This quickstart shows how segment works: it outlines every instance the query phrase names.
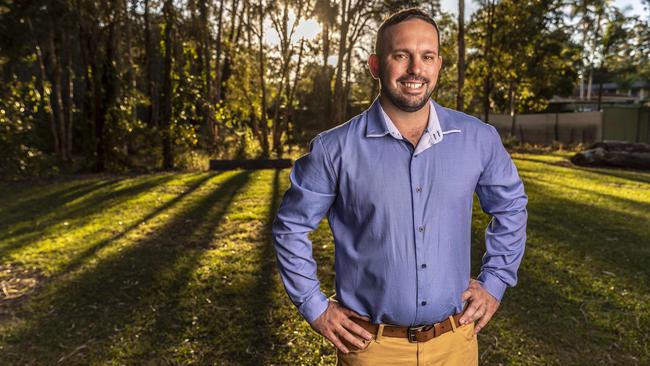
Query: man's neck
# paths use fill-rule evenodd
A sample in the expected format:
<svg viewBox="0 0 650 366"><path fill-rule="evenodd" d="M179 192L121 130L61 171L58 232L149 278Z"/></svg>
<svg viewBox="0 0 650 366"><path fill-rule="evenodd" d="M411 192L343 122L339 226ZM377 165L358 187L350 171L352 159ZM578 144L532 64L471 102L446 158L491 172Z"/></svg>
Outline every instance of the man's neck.
<svg viewBox="0 0 650 366"><path fill-rule="evenodd" d="M414 112L405 112L396 107L389 99L382 95L380 95L379 101L384 111L388 116L401 134L405 138L414 146L416 146L424 131L428 123L430 107L430 103L427 102L425 106L419 110Z"/></svg>

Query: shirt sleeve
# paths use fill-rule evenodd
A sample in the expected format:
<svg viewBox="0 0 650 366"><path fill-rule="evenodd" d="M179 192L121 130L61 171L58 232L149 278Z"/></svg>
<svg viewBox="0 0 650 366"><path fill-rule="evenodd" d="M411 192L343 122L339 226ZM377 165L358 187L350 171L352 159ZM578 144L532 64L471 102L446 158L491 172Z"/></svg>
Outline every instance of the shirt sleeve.
<svg viewBox="0 0 650 366"><path fill-rule="evenodd" d="M301 315L310 323L317 319L327 308L329 299L322 293L317 276L317 266L312 253L312 244L307 235L319 225L322 219L328 212L336 197L336 178L331 162L319 135L310 142L310 152L295 162L290 174L290 188L286 191L273 224L272 233L280 275L287 293Z"/></svg>
<svg viewBox="0 0 650 366"><path fill-rule="evenodd" d="M517 282L517 272L525 250L527 213L526 207L528 199L514 163L502 143L497 131L493 126L489 126L490 131L485 155L484 168L477 185L476 190L482 210L493 217L485 230L486 252L482 259L482 265L478 280L486 290L500 302L507 287L514 287Z"/></svg>

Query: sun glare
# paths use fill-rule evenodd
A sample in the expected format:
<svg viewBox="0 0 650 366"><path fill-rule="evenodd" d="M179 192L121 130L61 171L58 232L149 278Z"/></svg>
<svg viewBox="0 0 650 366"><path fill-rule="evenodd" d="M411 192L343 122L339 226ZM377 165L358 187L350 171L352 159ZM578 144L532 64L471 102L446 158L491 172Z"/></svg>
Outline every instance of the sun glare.
<svg viewBox="0 0 650 366"><path fill-rule="evenodd" d="M314 19L301 19L296 28L296 30L291 40L292 43L297 43L302 39L311 40L317 37L321 31L321 25ZM265 35L265 43L272 45L276 45L280 43L280 39L270 20L268 18L264 23L265 27L264 31ZM291 26L296 20L296 16L291 10L289 13L289 25Z"/></svg>

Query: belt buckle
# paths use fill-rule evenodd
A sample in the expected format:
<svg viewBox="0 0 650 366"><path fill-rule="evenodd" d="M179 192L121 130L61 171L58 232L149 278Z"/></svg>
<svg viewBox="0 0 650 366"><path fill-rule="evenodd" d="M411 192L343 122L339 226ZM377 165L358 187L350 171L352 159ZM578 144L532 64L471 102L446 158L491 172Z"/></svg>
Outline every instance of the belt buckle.
<svg viewBox="0 0 650 366"><path fill-rule="evenodd" d="M407 329L407 333L408 339L410 343L418 343L416 336L417 332L420 332L424 327L425 329L425 325L420 325L422 326L412 327L408 327Z"/></svg>

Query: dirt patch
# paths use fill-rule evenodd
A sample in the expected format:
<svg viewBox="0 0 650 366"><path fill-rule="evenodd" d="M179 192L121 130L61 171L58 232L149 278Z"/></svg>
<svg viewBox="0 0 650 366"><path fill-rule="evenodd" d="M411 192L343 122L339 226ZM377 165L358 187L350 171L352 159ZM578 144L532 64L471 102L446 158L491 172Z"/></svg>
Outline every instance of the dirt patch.
<svg viewBox="0 0 650 366"><path fill-rule="evenodd" d="M27 268L10 264L5 265L0 265L0 308L21 300L33 292L42 282L44 277L39 270Z"/></svg>

